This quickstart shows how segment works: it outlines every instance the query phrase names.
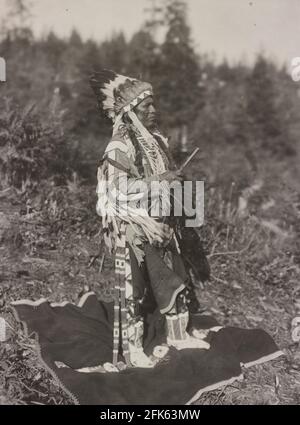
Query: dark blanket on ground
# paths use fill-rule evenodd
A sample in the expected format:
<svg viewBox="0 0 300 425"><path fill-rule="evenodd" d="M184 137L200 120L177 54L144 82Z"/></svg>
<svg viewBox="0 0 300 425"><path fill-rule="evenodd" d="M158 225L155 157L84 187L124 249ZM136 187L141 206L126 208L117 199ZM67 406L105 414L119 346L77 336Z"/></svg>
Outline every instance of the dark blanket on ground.
<svg viewBox="0 0 300 425"><path fill-rule="evenodd" d="M76 371L76 369L101 365L112 360L113 303L100 302L93 293L87 293L77 306L69 303L54 305L44 300L33 303L25 300L13 304L16 315L24 324L27 332L36 334L41 360L46 367L59 382L64 389L77 403L102 405L119 404L185 404L196 400L203 392L242 378L241 364L248 366L275 358L282 354L278 349L272 338L264 331L258 329L250 330L228 327L209 332L206 339L211 345L210 350L196 349L185 349L178 351L172 348L168 353L155 367L150 369L136 368L129 368L119 372L93 372L87 373ZM164 316L157 310L147 318L146 335L143 348L147 354L152 354L153 347L165 341ZM195 327L201 329L209 329L219 325L211 316L199 315L191 315L189 327Z"/></svg>

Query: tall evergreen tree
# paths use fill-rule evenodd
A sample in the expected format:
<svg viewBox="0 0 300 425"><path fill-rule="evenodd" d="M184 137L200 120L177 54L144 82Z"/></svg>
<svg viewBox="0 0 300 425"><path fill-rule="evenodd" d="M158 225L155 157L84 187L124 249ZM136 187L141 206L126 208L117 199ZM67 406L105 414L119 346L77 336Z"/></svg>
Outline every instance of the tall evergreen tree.
<svg viewBox="0 0 300 425"><path fill-rule="evenodd" d="M160 80L158 86L160 104L164 120L169 128L180 127L184 129L183 133L186 133L185 129L195 118L199 110L203 104L203 87L199 84L200 80L200 72L199 59L193 48L190 36L190 28L187 22L187 6L184 1L174 0L170 0L166 2L165 16L165 20L167 31L165 40L161 47L161 55L159 71Z"/></svg>
<svg viewBox="0 0 300 425"><path fill-rule="evenodd" d="M272 75L271 68L266 59L261 54L257 59L251 74L248 79L247 84L247 94L248 102L247 109L256 133L257 137L261 139L263 146L267 147L269 144L269 140L280 136L281 132L281 126L280 117L278 113L276 98L277 97L275 83Z"/></svg>
<svg viewBox="0 0 300 425"><path fill-rule="evenodd" d="M126 73L127 69L127 63L128 59L127 52L127 43L124 34L121 32L113 35L109 40L105 41L102 45L103 58L105 66L105 68L110 68L119 73Z"/></svg>
<svg viewBox="0 0 300 425"><path fill-rule="evenodd" d="M152 37L151 32L142 30L134 34L128 45L128 73L133 76L143 79L147 81L151 81L155 80L156 75L156 69L158 57L157 56L157 51L158 47Z"/></svg>

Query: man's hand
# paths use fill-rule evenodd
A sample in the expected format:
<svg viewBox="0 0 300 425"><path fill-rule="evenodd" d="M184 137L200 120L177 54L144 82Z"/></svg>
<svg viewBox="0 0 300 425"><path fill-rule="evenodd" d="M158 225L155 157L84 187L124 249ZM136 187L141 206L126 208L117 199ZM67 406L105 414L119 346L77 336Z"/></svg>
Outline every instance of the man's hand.
<svg viewBox="0 0 300 425"><path fill-rule="evenodd" d="M176 181L180 181L181 183L184 179L184 175L182 171L178 170L170 171L172 170L168 171L159 175L160 180L166 180L169 182Z"/></svg>

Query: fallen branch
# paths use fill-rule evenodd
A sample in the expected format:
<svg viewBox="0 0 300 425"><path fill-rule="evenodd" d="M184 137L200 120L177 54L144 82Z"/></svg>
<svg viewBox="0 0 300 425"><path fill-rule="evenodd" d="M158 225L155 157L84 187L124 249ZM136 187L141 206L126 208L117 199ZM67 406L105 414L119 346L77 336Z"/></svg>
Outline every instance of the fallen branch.
<svg viewBox="0 0 300 425"><path fill-rule="evenodd" d="M238 251L229 251L214 253L212 253L206 256L209 258L212 258L213 256L228 255L238 255L246 251L250 248L251 243L253 242L254 236L254 234L250 239L249 243L242 249Z"/></svg>
<svg viewBox="0 0 300 425"><path fill-rule="evenodd" d="M101 260L101 262L99 268L99 275L102 271L102 270L104 262L105 257L105 253L103 253Z"/></svg>
<svg viewBox="0 0 300 425"><path fill-rule="evenodd" d="M43 397L47 397L47 394L43 393L36 389L28 387L24 382L20 381L18 382L25 387L28 391L37 393L38 395Z"/></svg>
<svg viewBox="0 0 300 425"><path fill-rule="evenodd" d="M226 252L219 252L210 254L206 257L211 258L214 256L227 255L236 255L241 253L243 251L228 251Z"/></svg>
<svg viewBox="0 0 300 425"><path fill-rule="evenodd" d="M228 283L228 282L215 276L211 274L211 277L217 281L227 285Z"/></svg>

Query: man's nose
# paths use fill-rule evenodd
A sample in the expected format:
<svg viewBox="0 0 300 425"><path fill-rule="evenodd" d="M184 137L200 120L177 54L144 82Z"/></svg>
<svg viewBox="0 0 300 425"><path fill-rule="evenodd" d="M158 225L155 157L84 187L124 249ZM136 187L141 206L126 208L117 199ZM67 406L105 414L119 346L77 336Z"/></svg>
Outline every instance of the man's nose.
<svg viewBox="0 0 300 425"><path fill-rule="evenodd" d="M156 111L155 107L152 105L150 105L149 110L150 113L154 114Z"/></svg>

